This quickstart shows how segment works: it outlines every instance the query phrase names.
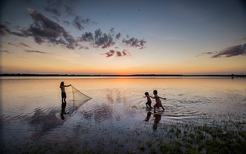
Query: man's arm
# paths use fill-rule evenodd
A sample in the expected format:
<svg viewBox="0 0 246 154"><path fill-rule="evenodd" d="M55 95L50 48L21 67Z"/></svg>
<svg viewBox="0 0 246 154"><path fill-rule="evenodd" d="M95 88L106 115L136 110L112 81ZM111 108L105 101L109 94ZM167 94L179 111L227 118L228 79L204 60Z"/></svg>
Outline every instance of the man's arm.
<svg viewBox="0 0 246 154"><path fill-rule="evenodd" d="M72 85L70 84L68 85L64 85L64 87L68 87Z"/></svg>

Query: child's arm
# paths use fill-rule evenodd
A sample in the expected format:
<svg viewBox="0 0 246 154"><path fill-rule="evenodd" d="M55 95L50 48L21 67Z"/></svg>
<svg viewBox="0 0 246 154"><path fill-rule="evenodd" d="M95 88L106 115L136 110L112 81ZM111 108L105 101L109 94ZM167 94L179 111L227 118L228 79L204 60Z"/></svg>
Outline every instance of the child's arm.
<svg viewBox="0 0 246 154"><path fill-rule="evenodd" d="M149 96L150 98L155 99L155 97L151 96Z"/></svg>
<svg viewBox="0 0 246 154"><path fill-rule="evenodd" d="M70 84L68 85L64 85L64 87L68 87L72 85Z"/></svg>
<svg viewBox="0 0 246 154"><path fill-rule="evenodd" d="M167 99L159 96L159 98L164 99L162 100L166 100Z"/></svg>

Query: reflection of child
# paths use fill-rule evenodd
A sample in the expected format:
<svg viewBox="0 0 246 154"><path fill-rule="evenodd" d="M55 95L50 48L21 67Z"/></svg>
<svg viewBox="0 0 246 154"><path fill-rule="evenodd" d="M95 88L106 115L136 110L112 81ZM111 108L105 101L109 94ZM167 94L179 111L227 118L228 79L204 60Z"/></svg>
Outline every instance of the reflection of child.
<svg viewBox="0 0 246 154"><path fill-rule="evenodd" d="M147 113L147 117L146 115L145 121L149 121L150 118L152 113L150 111L148 112Z"/></svg>
<svg viewBox="0 0 246 154"><path fill-rule="evenodd" d="M155 131L157 129L157 125L160 121L161 119L161 115L157 114L155 114L154 117L155 117L154 121L153 128Z"/></svg>
<svg viewBox="0 0 246 154"><path fill-rule="evenodd" d="M148 108L152 108L151 103L153 102L151 100L148 92L145 92L145 95L147 99L146 106Z"/></svg>
<svg viewBox="0 0 246 154"><path fill-rule="evenodd" d="M154 114L156 112L156 108L157 108L161 107L163 110L164 111L165 110L163 106L162 105L160 98L161 98L165 100L167 99L165 98L163 98L159 96L158 96L157 92L158 94L157 90L155 90L153 91L154 97L150 96L151 98L155 99L156 103L154 106Z"/></svg>

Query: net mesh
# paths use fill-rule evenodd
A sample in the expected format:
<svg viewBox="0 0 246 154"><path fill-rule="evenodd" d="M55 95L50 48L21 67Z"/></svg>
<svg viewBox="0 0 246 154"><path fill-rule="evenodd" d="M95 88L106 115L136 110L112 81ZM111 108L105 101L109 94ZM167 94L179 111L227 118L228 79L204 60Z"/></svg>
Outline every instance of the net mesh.
<svg viewBox="0 0 246 154"><path fill-rule="evenodd" d="M82 105L86 103L87 101L91 99L92 98L83 93L73 86L71 84L72 92L72 97L73 99L71 100L72 104L69 103L69 106L71 107L68 107L70 111L70 112L74 112L76 110Z"/></svg>
<svg viewBox="0 0 246 154"><path fill-rule="evenodd" d="M73 97L73 101L83 101L81 102L86 101L92 98L83 93L73 86L71 86L72 90Z"/></svg>

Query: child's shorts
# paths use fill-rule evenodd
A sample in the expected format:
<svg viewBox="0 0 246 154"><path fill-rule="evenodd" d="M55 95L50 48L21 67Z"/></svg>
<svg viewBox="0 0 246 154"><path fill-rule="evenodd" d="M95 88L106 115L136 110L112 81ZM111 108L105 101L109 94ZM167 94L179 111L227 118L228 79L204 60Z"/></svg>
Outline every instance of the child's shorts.
<svg viewBox="0 0 246 154"><path fill-rule="evenodd" d="M61 93L62 98L66 98L66 93L64 92Z"/></svg>

